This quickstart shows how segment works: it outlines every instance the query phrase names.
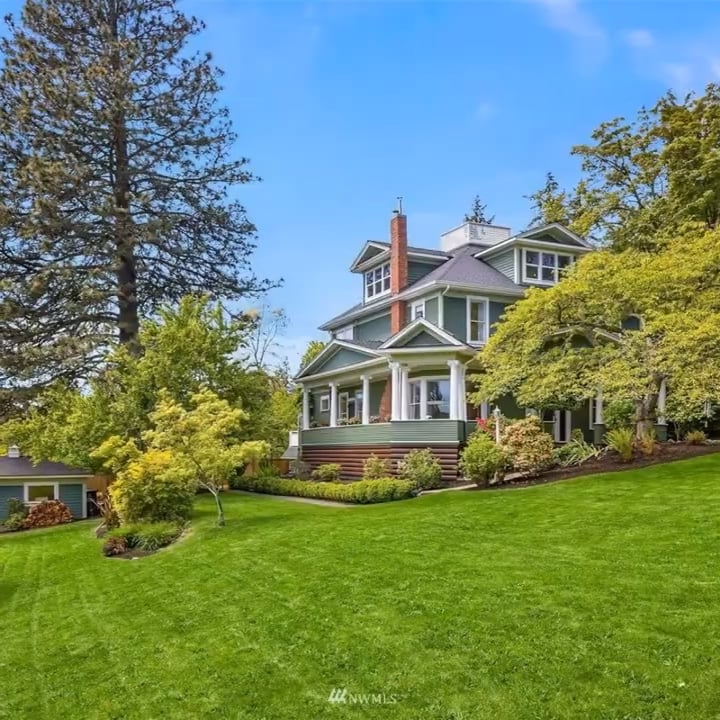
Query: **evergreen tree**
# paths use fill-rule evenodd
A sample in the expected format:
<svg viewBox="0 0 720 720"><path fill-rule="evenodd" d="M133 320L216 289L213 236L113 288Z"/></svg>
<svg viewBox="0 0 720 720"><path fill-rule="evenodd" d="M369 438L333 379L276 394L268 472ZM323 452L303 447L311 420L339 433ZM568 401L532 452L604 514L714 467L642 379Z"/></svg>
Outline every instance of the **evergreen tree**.
<svg viewBox="0 0 720 720"><path fill-rule="evenodd" d="M218 300L257 295L270 285L252 274L249 264L255 231L241 204L228 196L231 188L253 181L247 160L230 154L235 139L227 109L217 105L221 74L209 54L191 53L187 47L203 29L203 23L176 10L175 0L27 0L19 20L7 17L8 33L0 42L3 63L0 73L0 371L4 385L30 387L84 375L117 339L133 354L140 353L139 319L188 293L206 292Z"/></svg>
<svg viewBox="0 0 720 720"><path fill-rule="evenodd" d="M495 215L489 216L486 215L487 205L483 203L478 195L476 195L473 200L470 211L464 217L464 222L472 222L491 225L494 220Z"/></svg>

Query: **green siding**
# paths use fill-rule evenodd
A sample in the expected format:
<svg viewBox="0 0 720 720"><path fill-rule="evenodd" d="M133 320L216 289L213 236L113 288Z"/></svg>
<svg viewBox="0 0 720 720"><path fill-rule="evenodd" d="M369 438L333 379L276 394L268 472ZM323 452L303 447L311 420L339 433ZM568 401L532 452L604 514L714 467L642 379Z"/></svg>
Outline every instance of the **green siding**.
<svg viewBox="0 0 720 720"><path fill-rule="evenodd" d="M428 274L438 266L438 264L429 263L410 260L408 263L408 285L415 283Z"/></svg>
<svg viewBox="0 0 720 720"><path fill-rule="evenodd" d="M509 395L507 395L490 402L490 410L493 411L496 405L499 406L503 415L508 418L525 418L525 410L519 407L513 397Z"/></svg>
<svg viewBox="0 0 720 720"><path fill-rule="evenodd" d="M22 485L4 485L0 484L0 520L7 518L8 512L8 500L12 498L20 500L23 500L24 496L24 490Z"/></svg>
<svg viewBox="0 0 720 720"><path fill-rule="evenodd" d="M370 386L370 417L378 416L382 397L388 380L382 380L380 381L371 381Z"/></svg>
<svg viewBox="0 0 720 720"><path fill-rule="evenodd" d="M404 343L403 344L404 347L422 347L443 345L443 343L429 333L423 330L419 333Z"/></svg>
<svg viewBox="0 0 720 720"><path fill-rule="evenodd" d="M339 369L344 367L371 360L374 356L360 352L348 349L343 347L326 360L323 364L313 370L313 373L316 373Z"/></svg>
<svg viewBox="0 0 720 720"><path fill-rule="evenodd" d="M448 420L428 420L424 421L399 421L366 425L343 426L334 428L319 428L302 431L302 444L306 446L319 445L355 445L388 443L405 444L421 444L455 443L464 442L466 435L466 423L462 421Z"/></svg>
<svg viewBox="0 0 720 720"><path fill-rule="evenodd" d="M321 424L328 424L330 415L329 410L325 412L320 412L320 398L324 395L329 395L329 388L322 388L320 389L313 389L311 392L311 409L310 416L311 422L318 422Z"/></svg>
<svg viewBox="0 0 720 720"><path fill-rule="evenodd" d="M444 296L444 328L454 335L463 342L466 340L467 329L466 324L466 298L462 297L454 297Z"/></svg>
<svg viewBox="0 0 720 720"><path fill-rule="evenodd" d="M509 304L494 301L490 301L489 306L490 335L494 333L494 325L499 322Z"/></svg>
<svg viewBox="0 0 720 720"><path fill-rule="evenodd" d="M59 484L59 499L68 506L74 518L82 518L84 515L85 498L82 484L72 483Z"/></svg>
<svg viewBox="0 0 720 720"><path fill-rule="evenodd" d="M369 321L355 325L353 337L357 340L376 340L383 341L389 338L391 334L391 325L390 314L377 317Z"/></svg>
<svg viewBox="0 0 720 720"><path fill-rule="evenodd" d="M425 318L430 322L437 325L439 318L439 302L437 297L433 297L425 301Z"/></svg>
<svg viewBox="0 0 720 720"><path fill-rule="evenodd" d="M492 258L489 258L486 262L509 278L514 281L515 265L515 253L514 249L510 249Z"/></svg>

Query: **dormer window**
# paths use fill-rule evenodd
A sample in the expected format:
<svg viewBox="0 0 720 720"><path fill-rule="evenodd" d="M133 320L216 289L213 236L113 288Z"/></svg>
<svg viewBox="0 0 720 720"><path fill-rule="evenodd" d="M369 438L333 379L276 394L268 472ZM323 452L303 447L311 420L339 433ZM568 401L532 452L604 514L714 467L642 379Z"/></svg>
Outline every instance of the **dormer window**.
<svg viewBox="0 0 720 720"><path fill-rule="evenodd" d="M535 284L545 284L549 285L557 282L562 271L571 265L574 259L571 255L533 250L523 249L524 259L524 267L523 281Z"/></svg>
<svg viewBox="0 0 720 720"><path fill-rule="evenodd" d="M390 292L390 264L389 262L365 272L365 299L368 300L385 294Z"/></svg>

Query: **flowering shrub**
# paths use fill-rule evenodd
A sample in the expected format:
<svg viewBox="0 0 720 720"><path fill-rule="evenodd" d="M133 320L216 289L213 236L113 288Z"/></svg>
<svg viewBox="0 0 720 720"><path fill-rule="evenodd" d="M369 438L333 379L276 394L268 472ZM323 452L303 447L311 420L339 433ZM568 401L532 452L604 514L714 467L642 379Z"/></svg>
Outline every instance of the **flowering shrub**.
<svg viewBox="0 0 720 720"><path fill-rule="evenodd" d="M529 475L535 475L552 465L554 444L552 438L545 430L540 419L535 416L531 416L513 422L506 427L502 436L502 445L509 458L513 470Z"/></svg>
<svg viewBox="0 0 720 720"><path fill-rule="evenodd" d="M423 449L415 449L406 454L402 460L398 462L398 475L401 479L413 482L419 490L435 488L441 484L442 476L442 468L438 460L433 454L429 448Z"/></svg>
<svg viewBox="0 0 720 720"><path fill-rule="evenodd" d="M390 476L390 463L387 459L379 458L375 454L371 454L365 461L363 465L363 480L372 480L385 478Z"/></svg>
<svg viewBox="0 0 720 720"><path fill-rule="evenodd" d="M473 481L479 486L487 487L493 479L499 481L508 462L507 456L503 448L497 445L493 439L485 432L481 431L473 434L462 452L459 465L461 471L466 478Z"/></svg>

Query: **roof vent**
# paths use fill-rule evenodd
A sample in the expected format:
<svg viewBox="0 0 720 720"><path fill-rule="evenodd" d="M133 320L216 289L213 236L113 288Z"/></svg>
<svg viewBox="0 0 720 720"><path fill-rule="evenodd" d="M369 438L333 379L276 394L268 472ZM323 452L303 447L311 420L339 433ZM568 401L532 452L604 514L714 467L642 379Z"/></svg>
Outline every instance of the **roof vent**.
<svg viewBox="0 0 720 720"><path fill-rule="evenodd" d="M11 445L8 449L8 457L13 458L19 458L20 456L20 448L16 445Z"/></svg>

